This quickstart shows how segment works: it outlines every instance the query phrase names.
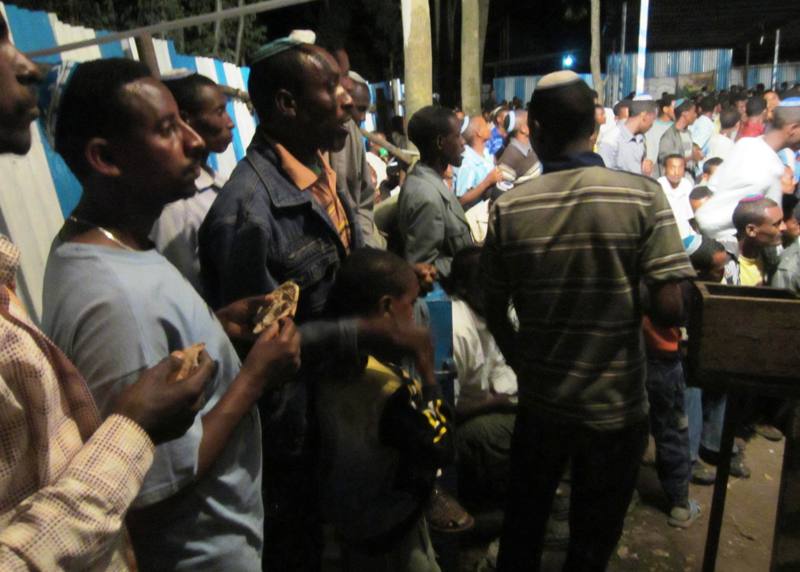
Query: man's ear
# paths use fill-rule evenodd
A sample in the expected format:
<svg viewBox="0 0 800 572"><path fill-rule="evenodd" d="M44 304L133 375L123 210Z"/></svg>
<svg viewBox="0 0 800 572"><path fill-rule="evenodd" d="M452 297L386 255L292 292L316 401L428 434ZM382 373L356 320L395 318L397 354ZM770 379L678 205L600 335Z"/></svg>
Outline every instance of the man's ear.
<svg viewBox="0 0 800 572"><path fill-rule="evenodd" d="M745 229L745 233L748 237L753 238L757 237L758 231L757 227L754 223L750 223L746 225Z"/></svg>
<svg viewBox="0 0 800 572"><path fill-rule="evenodd" d="M103 176L110 177L116 177L120 175L121 171L116 162L115 154L109 141L103 138L95 137L88 141L85 148L85 159L92 170Z"/></svg>
<svg viewBox="0 0 800 572"><path fill-rule="evenodd" d="M381 315L385 315L389 317L393 317L392 306L392 297L388 295L383 295L379 300L379 310Z"/></svg>
<svg viewBox="0 0 800 572"><path fill-rule="evenodd" d="M283 115L290 118L296 117L297 113L297 103L295 98L292 93L285 89L279 89L275 95L275 104L278 111Z"/></svg>
<svg viewBox="0 0 800 572"><path fill-rule="evenodd" d="M436 135L436 149L438 150L442 150L443 146L444 136L440 135Z"/></svg>

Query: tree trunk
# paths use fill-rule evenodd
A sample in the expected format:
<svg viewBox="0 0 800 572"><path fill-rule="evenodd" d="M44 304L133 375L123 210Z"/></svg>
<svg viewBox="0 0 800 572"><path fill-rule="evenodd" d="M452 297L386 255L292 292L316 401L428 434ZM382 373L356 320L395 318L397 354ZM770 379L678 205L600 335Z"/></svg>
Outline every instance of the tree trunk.
<svg viewBox="0 0 800 572"><path fill-rule="evenodd" d="M591 41L590 64L594 89L598 93L599 103L603 104L604 95L603 82L601 72L601 53L600 18L600 0L591 0Z"/></svg>
<svg viewBox="0 0 800 572"><path fill-rule="evenodd" d="M462 0L461 58L461 72L462 106L465 114L470 115L480 114L480 50L479 33L480 21L479 0Z"/></svg>
<svg viewBox="0 0 800 572"><path fill-rule="evenodd" d="M479 0L479 47L479 86L482 86L484 80L483 75L484 57L490 5L490 0Z"/></svg>
<svg viewBox="0 0 800 572"><path fill-rule="evenodd" d="M432 103L432 54L430 12L428 0L402 0L402 13L404 44L405 111L406 119L410 118L417 110Z"/></svg>

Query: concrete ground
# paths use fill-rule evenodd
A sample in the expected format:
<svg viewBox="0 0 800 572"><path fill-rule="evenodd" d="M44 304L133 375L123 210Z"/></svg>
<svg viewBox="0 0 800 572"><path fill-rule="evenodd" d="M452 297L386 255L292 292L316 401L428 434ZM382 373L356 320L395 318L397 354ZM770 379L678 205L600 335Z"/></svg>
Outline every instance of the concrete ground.
<svg viewBox="0 0 800 572"><path fill-rule="evenodd" d="M757 436L748 442L745 454L746 462L753 472L750 479L730 479L728 486L728 493L716 569L720 572L760 572L769 570L784 445L784 441L774 443ZM642 466L637 488L641 502L629 513L622 537L608 568L609 572L648 571L670 571L691 572L701 570L713 488L691 485L690 496L701 504L702 514L692 527L686 530L670 527L667 523L663 496L654 467ZM472 572L478 570L491 570L483 560L488 544L487 539L463 539L458 572ZM545 553L543 570L560 570L563 561L563 552Z"/></svg>

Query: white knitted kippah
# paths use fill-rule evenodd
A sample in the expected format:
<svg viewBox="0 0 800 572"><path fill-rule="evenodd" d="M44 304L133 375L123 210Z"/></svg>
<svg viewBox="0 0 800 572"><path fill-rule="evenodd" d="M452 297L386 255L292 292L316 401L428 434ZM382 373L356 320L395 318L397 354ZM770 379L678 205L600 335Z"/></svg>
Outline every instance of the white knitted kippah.
<svg viewBox="0 0 800 572"><path fill-rule="evenodd" d="M575 72L567 70L560 70L562 71L553 72L542 77L536 85L536 90L550 89L582 81L580 77Z"/></svg>

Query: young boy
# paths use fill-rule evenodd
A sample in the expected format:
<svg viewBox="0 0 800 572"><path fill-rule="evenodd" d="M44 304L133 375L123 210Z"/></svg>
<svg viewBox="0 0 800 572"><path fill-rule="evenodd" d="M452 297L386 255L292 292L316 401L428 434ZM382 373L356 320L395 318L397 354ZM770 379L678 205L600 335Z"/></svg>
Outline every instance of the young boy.
<svg viewBox="0 0 800 572"><path fill-rule="evenodd" d="M322 509L343 541L345 570L439 572L422 512L432 491L437 469L453 460L454 446L449 413L444 413L441 392L433 376L432 359L418 367L423 381L412 379L398 364L398 357L387 350L364 357L362 367L318 384L318 406L321 432ZM401 326L414 320L412 309L419 292L418 281L412 267L398 256L385 251L362 249L353 253L340 268L329 302L330 311L338 317L350 316L364 318L383 316Z"/></svg>

